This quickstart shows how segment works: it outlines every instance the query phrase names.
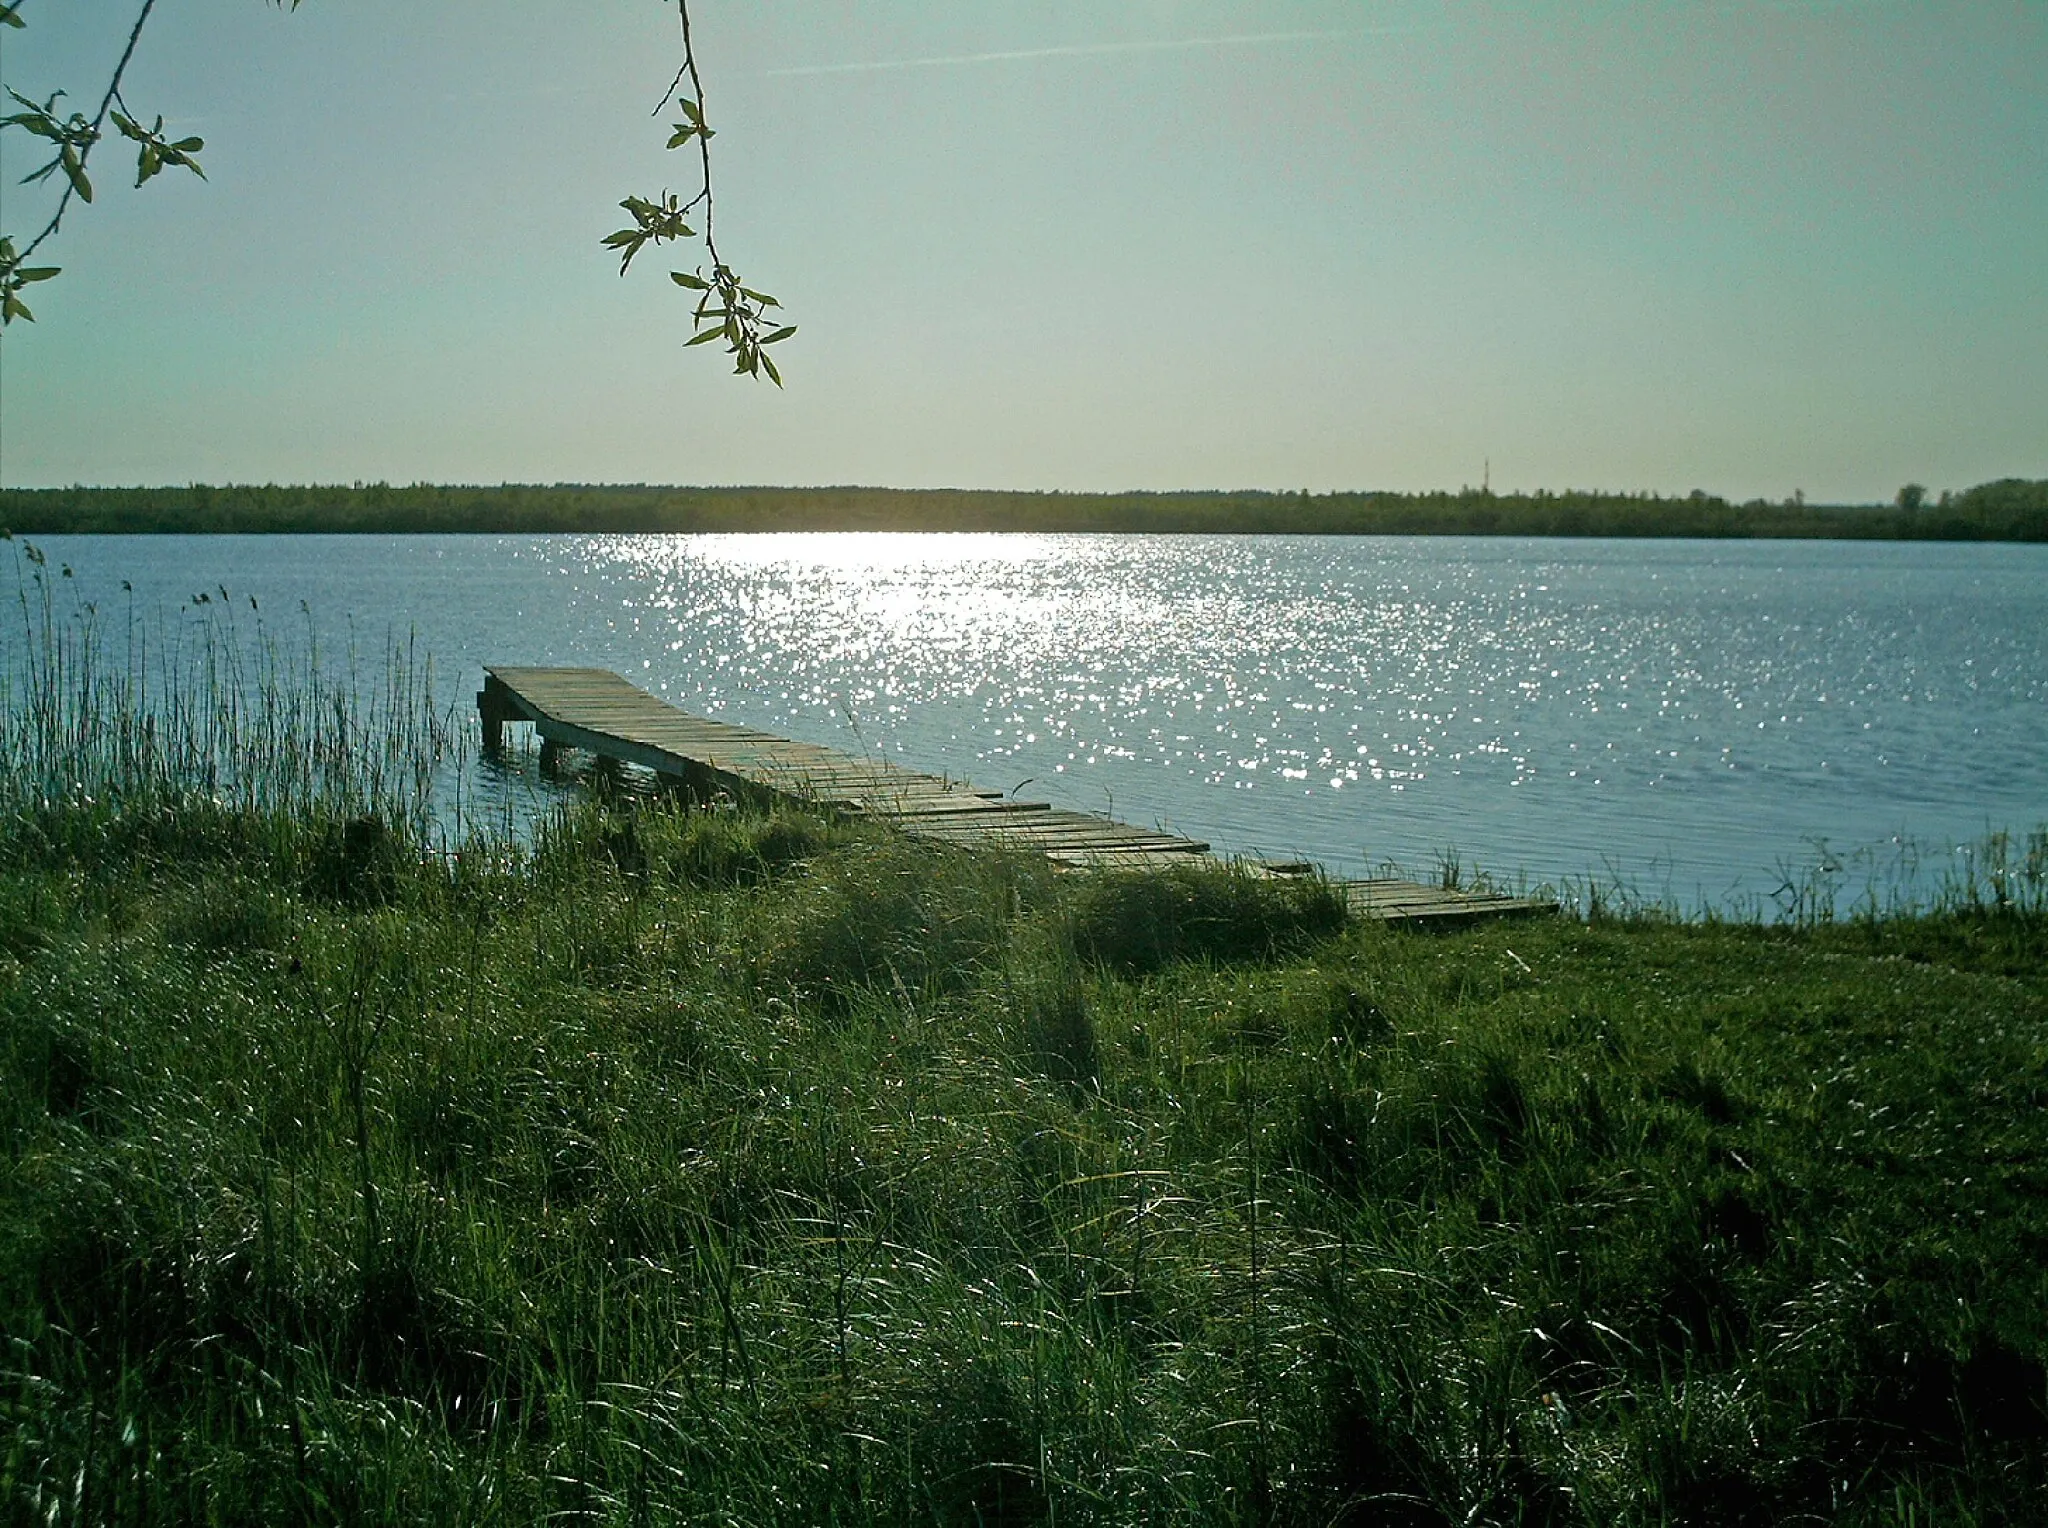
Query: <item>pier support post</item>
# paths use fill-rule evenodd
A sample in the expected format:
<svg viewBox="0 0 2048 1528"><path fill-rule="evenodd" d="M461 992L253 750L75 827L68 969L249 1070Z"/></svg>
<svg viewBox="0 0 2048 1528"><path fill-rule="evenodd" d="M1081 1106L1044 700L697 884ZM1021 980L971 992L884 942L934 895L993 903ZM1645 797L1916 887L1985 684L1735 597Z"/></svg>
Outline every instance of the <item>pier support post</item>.
<svg viewBox="0 0 2048 1528"><path fill-rule="evenodd" d="M482 735L482 747L486 754L495 756L502 750L504 723L516 718L501 692L500 681L487 675L484 688L478 691L476 696Z"/></svg>

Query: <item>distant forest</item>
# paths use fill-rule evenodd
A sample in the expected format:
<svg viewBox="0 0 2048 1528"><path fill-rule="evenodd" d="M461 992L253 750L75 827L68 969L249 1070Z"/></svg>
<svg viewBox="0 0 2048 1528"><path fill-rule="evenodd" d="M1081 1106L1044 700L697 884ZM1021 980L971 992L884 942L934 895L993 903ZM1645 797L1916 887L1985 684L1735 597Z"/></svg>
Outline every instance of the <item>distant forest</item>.
<svg viewBox="0 0 2048 1528"><path fill-rule="evenodd" d="M485 533L847 530L1460 535L2048 541L2048 481L2004 479L1928 501L1909 491L1894 506L1824 506L1756 500L1739 504L1700 491L1681 498L1580 491L1497 494L1482 490L1412 494L1384 492L1285 493L1234 491L1093 494L856 488L689 488L634 485L473 486L385 485L0 489L0 528L21 533Z"/></svg>

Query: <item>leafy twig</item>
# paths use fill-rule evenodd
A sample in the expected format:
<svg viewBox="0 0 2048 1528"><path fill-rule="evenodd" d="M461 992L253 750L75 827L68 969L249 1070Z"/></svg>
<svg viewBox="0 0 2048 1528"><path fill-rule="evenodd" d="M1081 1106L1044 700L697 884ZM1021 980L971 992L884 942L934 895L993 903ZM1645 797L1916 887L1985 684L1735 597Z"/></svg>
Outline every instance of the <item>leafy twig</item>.
<svg viewBox="0 0 2048 1528"><path fill-rule="evenodd" d="M782 377L767 349L796 333L795 325L776 325L768 313L781 305L775 298L744 285L735 271L723 261L716 246L713 225L714 205L709 140L716 133L704 119L704 91L695 57L687 0L678 0L684 55L682 65L652 114L658 116L673 100L681 114L666 145L671 150L697 144L701 171L701 189L685 203L666 190L657 199L629 196L619 204L634 218L634 226L616 231L602 242L621 254L621 276L644 247L697 236L684 219L702 208L702 234L710 266L708 276L701 264L694 274L672 270L671 279L677 286L700 294L694 314L694 332L688 347L723 341L739 375L764 376L780 388ZM686 79L690 94L680 93Z"/></svg>
<svg viewBox="0 0 2048 1528"><path fill-rule="evenodd" d="M11 238L0 237L0 328L18 318L33 321L33 315L17 295L24 286L59 275L59 266L32 267L27 263L39 247L58 232L74 198L90 205L94 193L87 166L94 148L102 139L109 115L122 135L139 144L137 183L138 187L168 165L186 168L205 178L195 156L205 146L198 136L172 141L165 136L160 115L152 128L141 128L121 97L120 86L157 0L144 0L131 28L125 46L96 112L89 120L79 112L59 115L60 90L40 104L10 88L7 93L23 110L0 120L0 128L17 127L56 146L54 158L24 178L25 185L62 172L66 186L46 226L17 253ZM0 24L22 28L18 0L14 4L0 3Z"/></svg>
<svg viewBox="0 0 2048 1528"><path fill-rule="evenodd" d="M126 111L126 101L120 101L121 108L112 112L112 119L123 136L141 145L139 152L136 184L138 188L168 165L187 168L204 180L204 171L192 156L204 147L203 139L193 135L173 142L164 135L162 115L157 117L153 127L144 129Z"/></svg>

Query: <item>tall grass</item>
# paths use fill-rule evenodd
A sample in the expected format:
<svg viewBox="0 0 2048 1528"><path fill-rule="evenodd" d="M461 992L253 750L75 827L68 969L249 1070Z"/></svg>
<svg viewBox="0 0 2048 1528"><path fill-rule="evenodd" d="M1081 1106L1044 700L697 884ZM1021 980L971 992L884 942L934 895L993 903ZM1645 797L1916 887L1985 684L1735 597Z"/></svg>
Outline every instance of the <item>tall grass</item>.
<svg viewBox="0 0 2048 1528"><path fill-rule="evenodd" d="M440 783L460 774L472 746L464 711L437 701L431 659L395 638L366 662L353 648L336 659L320 652L308 618L302 631L281 630L264 616L253 597L206 590L178 611L108 610L69 593L70 569L52 566L33 543L14 540L15 620L0 659L0 812L40 812L56 804L147 815L189 808L279 819L373 817L424 842L439 810L443 836L461 837L461 801L436 801Z"/></svg>
<svg viewBox="0 0 2048 1528"><path fill-rule="evenodd" d="M24 607L47 636L21 698L51 715L40 778L0 818L0 1509L17 1522L1653 1524L2027 1522L2048 1490L2048 939L2023 854L1985 852L1981 895L1934 915L1791 924L1558 919L1430 935L1351 923L1320 887L1216 871L1142 880L1059 877L1041 862L923 847L859 823L629 799L584 801L520 841L476 836L432 856L404 838L422 750L459 746L405 685L350 688L350 737L400 759L323 770L281 757L269 782L197 743L265 735L243 682L332 686L271 707L280 718L329 716L337 683L256 658L203 693L250 721L176 723L163 678L88 704L79 615L46 606L30 571ZM206 679L203 606L180 676ZM183 823L138 841L115 822Z"/></svg>
<svg viewBox="0 0 2048 1528"><path fill-rule="evenodd" d="M1782 857L1772 869L1774 887L1717 905L1703 901L1687 905L1667 890L1649 893L1611 862L1605 873L1569 878L1547 889L1569 915L1592 921L1765 924L1812 930L1843 923L1865 924L1935 917L2035 919L2048 912L2048 826L2025 830L1988 830L1963 842L1901 838L1842 852L1823 839L1809 840L1804 855Z"/></svg>
<svg viewBox="0 0 2048 1528"><path fill-rule="evenodd" d="M1557 1523L2018 1521L2047 1481L2038 1183L2048 990L2038 951L2019 971L1955 945L1936 964L1892 959L1909 930L1841 924L1825 947L1796 930L1539 922L1446 936L1307 927L1274 942L1190 943L1139 970L1076 945L1094 885L806 818L591 803L511 857L399 860L377 900L324 895L256 844L213 862L78 868L13 847L0 895L21 938L1 963L0 1399L11 1421L0 1494L35 1521L472 1521Z"/></svg>

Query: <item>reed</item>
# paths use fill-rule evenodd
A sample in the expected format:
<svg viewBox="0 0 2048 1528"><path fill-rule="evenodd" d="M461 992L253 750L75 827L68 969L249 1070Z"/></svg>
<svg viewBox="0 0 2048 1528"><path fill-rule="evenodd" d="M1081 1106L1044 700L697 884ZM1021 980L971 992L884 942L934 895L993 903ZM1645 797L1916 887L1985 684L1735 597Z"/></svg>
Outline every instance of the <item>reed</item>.
<svg viewBox="0 0 2048 1528"><path fill-rule="evenodd" d="M461 840L466 796L446 787L463 779L475 742L464 711L436 699L432 662L411 639L392 638L369 662L352 647L337 660L321 652L309 619L301 630L278 630L249 597L245 612L224 585L171 612L108 611L68 593L69 568L53 568L35 544L14 539L15 621L0 653L0 812L56 815L74 830L115 818L166 820L185 813L271 822L374 818L420 842Z"/></svg>

